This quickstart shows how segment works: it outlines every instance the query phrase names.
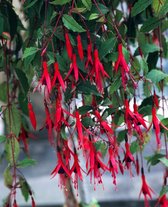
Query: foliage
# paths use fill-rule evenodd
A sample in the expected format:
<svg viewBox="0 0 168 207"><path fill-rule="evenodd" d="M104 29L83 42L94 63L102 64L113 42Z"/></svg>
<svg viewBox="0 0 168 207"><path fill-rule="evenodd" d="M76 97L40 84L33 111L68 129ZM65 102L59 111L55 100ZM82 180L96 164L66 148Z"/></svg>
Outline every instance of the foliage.
<svg viewBox="0 0 168 207"><path fill-rule="evenodd" d="M167 206L167 169L168 165L167 136L168 124L164 112L167 100L166 94L164 94L168 79L168 75L162 61L167 59L167 54L168 4L166 0L130 0L126 1L114 0L81 0L50 0L46 1L36 0L20 1L24 18L20 19L11 0L0 0L0 73L6 75L0 86L0 99L3 103L1 109L6 125L6 134L0 137L0 143L4 149L3 153L8 165L4 172L5 185L11 190L4 204L5 207L10 206L17 207L16 192L20 189L26 201L30 198L32 202L32 207L36 207L31 188L20 170L26 167L36 164L35 160L30 158L28 145L29 131L39 130L30 94L39 92L43 94L45 114L45 125L39 128L46 128L48 132L48 139L57 155L57 164L51 173L52 176L60 176L60 186L66 186L67 180L71 179L75 189L78 190L78 180L83 180L83 176L90 176L92 182L96 185L102 183L102 176L104 172L108 172L112 175L113 183L117 185L116 176L128 170L132 175L132 169L134 165L137 175L141 174L142 185L141 192L144 196L146 207L148 203L148 197L152 198L152 191L146 182L143 161L143 150L154 138L156 142L156 152L146 157L149 166L161 164L165 167L163 186L157 204L163 206ZM82 149L86 163L85 169L81 168L78 156ZM21 149L25 154L25 158L20 160ZM161 117L158 113L160 109L164 110Z"/></svg>

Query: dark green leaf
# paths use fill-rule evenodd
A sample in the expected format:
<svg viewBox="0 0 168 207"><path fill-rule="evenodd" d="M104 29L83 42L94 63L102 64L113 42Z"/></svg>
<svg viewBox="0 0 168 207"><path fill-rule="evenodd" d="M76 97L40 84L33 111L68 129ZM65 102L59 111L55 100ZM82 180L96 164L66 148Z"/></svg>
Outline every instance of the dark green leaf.
<svg viewBox="0 0 168 207"><path fill-rule="evenodd" d="M167 14L168 12L168 1L164 2L166 3L163 3L161 8L158 14L158 16L163 16Z"/></svg>
<svg viewBox="0 0 168 207"><path fill-rule="evenodd" d="M27 78L24 72L25 71L23 71L19 69L15 68L15 71L18 77L20 85L21 85L21 88L24 93L27 94L28 90L29 90L29 86Z"/></svg>
<svg viewBox="0 0 168 207"><path fill-rule="evenodd" d="M131 143L130 150L132 154L133 154L139 151L140 149L140 147L138 141L134 141Z"/></svg>
<svg viewBox="0 0 168 207"><path fill-rule="evenodd" d="M139 109L138 111L140 111L138 112L144 116L147 116L152 114L152 105L148 105L144 106L140 108Z"/></svg>
<svg viewBox="0 0 168 207"><path fill-rule="evenodd" d="M52 3L50 4L57 5L64 5L70 2L72 0L55 0L49 3Z"/></svg>
<svg viewBox="0 0 168 207"><path fill-rule="evenodd" d="M92 106L85 105L83 106L78 108L78 110L81 115L85 114L89 111L92 110Z"/></svg>
<svg viewBox="0 0 168 207"><path fill-rule="evenodd" d="M127 135L128 131L129 130L123 130L119 132L117 138L117 140L119 143L125 140L125 136Z"/></svg>
<svg viewBox="0 0 168 207"><path fill-rule="evenodd" d="M12 107L6 109L5 114L5 119L7 126L8 131L12 131L16 136L18 136L20 131L21 125L21 118L19 110L17 109L15 105L10 106Z"/></svg>
<svg viewBox="0 0 168 207"><path fill-rule="evenodd" d="M93 120L89 117L86 117L82 119L82 123L85 128L89 128L90 126L94 126L94 124Z"/></svg>
<svg viewBox="0 0 168 207"><path fill-rule="evenodd" d="M138 0L133 7L131 11L131 15L134 16L135 16L145 10L152 2L152 0Z"/></svg>
<svg viewBox="0 0 168 207"><path fill-rule="evenodd" d="M92 1L90 0L82 0L83 5L87 8L86 9L90 11L92 6Z"/></svg>
<svg viewBox="0 0 168 207"><path fill-rule="evenodd" d="M68 29L73 31L74 32L84 32L87 30L83 29L83 28L80 24L79 25L77 21L76 23L76 21L73 17L66 14L64 14L62 19L65 27L69 28Z"/></svg>
<svg viewBox="0 0 168 207"><path fill-rule="evenodd" d="M83 93L86 94L92 94L97 96L101 96L97 90L97 89L95 85L90 85L92 84L88 81L85 81L83 84L83 82L79 84L78 83L77 89Z"/></svg>
<svg viewBox="0 0 168 207"><path fill-rule="evenodd" d="M5 81L4 83L0 84L0 100L3 102L7 102L7 86Z"/></svg>
<svg viewBox="0 0 168 207"><path fill-rule="evenodd" d="M160 25L161 21L160 19L156 17L153 17L151 18L146 21L145 22L141 28L140 31L143 32L149 32L154 29L158 27Z"/></svg>
<svg viewBox="0 0 168 207"><path fill-rule="evenodd" d="M25 160L19 161L17 163L17 167L19 168L23 168L34 165L38 162L37 161L33 159L27 158L23 159Z"/></svg>
<svg viewBox="0 0 168 207"><path fill-rule="evenodd" d="M28 2L27 4L28 0L25 5L26 5L24 8L25 10L32 7L37 1L38 3L38 0L32 0L29 4Z"/></svg>
<svg viewBox="0 0 168 207"><path fill-rule="evenodd" d="M28 47L30 48L26 48L23 55L23 59L25 59L30 56L33 56L37 53L38 49L39 48L33 47Z"/></svg>
<svg viewBox="0 0 168 207"><path fill-rule="evenodd" d="M160 162L160 158L166 157L162 154L156 153L154 155L146 157L144 158L147 160L147 164L149 164L153 166L159 163Z"/></svg>
<svg viewBox="0 0 168 207"><path fill-rule="evenodd" d="M6 158L8 162L12 165L17 161L20 151L20 148L18 140L16 138L12 137L13 138L8 139L5 146Z"/></svg>
<svg viewBox="0 0 168 207"><path fill-rule="evenodd" d="M116 43L116 38L113 37L108 39L107 40L102 42L99 49L99 55L100 59L104 58L105 56L113 50L114 46Z"/></svg>
<svg viewBox="0 0 168 207"><path fill-rule="evenodd" d="M3 176L4 178L4 182L7 187L11 188L12 187L13 179L10 168L8 167L7 167L4 172Z"/></svg>
<svg viewBox="0 0 168 207"><path fill-rule="evenodd" d="M30 186L29 185L26 180L22 177L21 178L20 176L19 181L21 188L21 192L26 202L28 201L29 197Z"/></svg>
<svg viewBox="0 0 168 207"><path fill-rule="evenodd" d="M101 152L103 156L105 156L107 152L107 144L106 143L101 141L98 141L95 143L94 144L96 148L96 151L100 151Z"/></svg>
<svg viewBox="0 0 168 207"><path fill-rule="evenodd" d="M155 82L155 84L168 77L168 75L160 70L154 69L152 70L147 74L146 78L150 79L154 84Z"/></svg>

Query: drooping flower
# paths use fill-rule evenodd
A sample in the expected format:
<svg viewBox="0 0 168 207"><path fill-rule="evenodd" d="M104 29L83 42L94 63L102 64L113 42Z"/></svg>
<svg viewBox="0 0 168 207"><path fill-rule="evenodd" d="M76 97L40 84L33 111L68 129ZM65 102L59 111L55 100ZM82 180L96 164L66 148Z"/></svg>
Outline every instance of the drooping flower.
<svg viewBox="0 0 168 207"><path fill-rule="evenodd" d="M81 60L85 59L84 58L83 49L82 42L80 34L78 34L77 37L77 43L78 53Z"/></svg>
<svg viewBox="0 0 168 207"><path fill-rule="evenodd" d="M39 81L39 84L46 85L49 93L51 92L52 88L50 76L48 70L48 66L46 61L43 61L42 64L43 68L43 72L42 76Z"/></svg>
<svg viewBox="0 0 168 207"><path fill-rule="evenodd" d="M59 66L57 62L55 62L54 65L55 71L54 76L52 82L52 86L53 88L56 82L56 80L58 80L60 85L61 85L62 88L65 92L65 85L59 70Z"/></svg>
<svg viewBox="0 0 168 207"><path fill-rule="evenodd" d="M36 207L35 201L33 197L34 196L31 196L32 206L32 207Z"/></svg>
<svg viewBox="0 0 168 207"><path fill-rule="evenodd" d="M126 90L126 86L128 78L127 79L127 74L129 74L130 70L128 65L123 54L122 49L123 45L122 47L122 43L119 43L118 46L118 58L116 62L115 63L114 69L116 73L118 71L119 67L121 68L122 84L125 90Z"/></svg>
<svg viewBox="0 0 168 207"><path fill-rule="evenodd" d="M74 52L72 55L72 63L70 64L70 68L65 78L65 81L73 71L74 74L74 76L76 83L78 81L79 77L79 71L76 58L76 54Z"/></svg>
<svg viewBox="0 0 168 207"><path fill-rule="evenodd" d="M29 146L27 141L28 135L28 133L22 125L21 128L18 139L18 141L22 140L24 147L25 152L28 153L29 151Z"/></svg>
<svg viewBox="0 0 168 207"><path fill-rule="evenodd" d="M36 118L33 108L32 103L30 102L28 102L28 107L29 117L32 125L34 129L35 131L36 129L36 124L37 126Z"/></svg>
<svg viewBox="0 0 168 207"><path fill-rule="evenodd" d="M155 207L159 206L162 207L168 207L168 200L166 194L162 195L162 196L158 198L158 201Z"/></svg>
<svg viewBox="0 0 168 207"><path fill-rule="evenodd" d="M99 123L100 121L100 128L101 126L100 130L103 132L104 132L108 133L112 135L113 134L113 130L112 129L105 120L103 120L98 110L95 110L94 113L98 121Z"/></svg>
<svg viewBox="0 0 168 207"><path fill-rule="evenodd" d="M127 139L126 137L125 144L125 151L126 149L124 158L123 163L124 161L127 169L130 170L131 173L131 162L135 163L133 162L135 162L134 157L131 152L130 150L130 146Z"/></svg>
<svg viewBox="0 0 168 207"><path fill-rule="evenodd" d="M54 177L58 174L63 174L68 176L71 177L71 173L69 168L68 165L65 164L62 157L60 148L58 146L57 148L57 157L58 161L57 159L57 164L53 171L51 173L52 177Z"/></svg>
<svg viewBox="0 0 168 207"><path fill-rule="evenodd" d="M92 45L90 37L88 38L87 53L87 59L85 65L86 69L92 68L93 66L92 51Z"/></svg>
<svg viewBox="0 0 168 207"><path fill-rule="evenodd" d="M95 81L97 88L100 93L103 93L103 81L105 77L110 78L106 71L104 69L103 65L100 60L99 57L99 53L97 48L95 48L94 51L94 66L92 70L90 75L91 75L92 78L94 76L95 77Z"/></svg>
<svg viewBox="0 0 168 207"><path fill-rule="evenodd" d="M155 133L156 139L157 147L159 150L161 146L160 133L160 121L157 116L156 113L156 108L154 107L152 107L152 121Z"/></svg>
<svg viewBox="0 0 168 207"><path fill-rule="evenodd" d="M113 178L113 184L116 185L116 174L118 174L118 167L116 158L117 154L113 148L111 147L110 146L108 151L109 153L109 158L108 165L109 171L110 171Z"/></svg>
<svg viewBox="0 0 168 207"><path fill-rule="evenodd" d="M69 58L71 59L72 57L72 52L73 50L71 42L69 36L68 32L65 32L65 41L67 53Z"/></svg>
<svg viewBox="0 0 168 207"><path fill-rule="evenodd" d="M83 137L82 124L80 120L80 115L78 111L76 109L75 113L76 123L76 127L78 135L79 145L81 146L83 143Z"/></svg>
<svg viewBox="0 0 168 207"><path fill-rule="evenodd" d="M154 104L157 109L159 108L159 103L158 98L156 94L155 89L154 91L153 100Z"/></svg>
<svg viewBox="0 0 168 207"><path fill-rule="evenodd" d="M153 191L148 185L146 181L146 178L145 177L143 167L141 170L142 176L141 174L142 185L141 190L139 196L140 197L143 192L145 204L145 207L149 207L148 196L151 200L152 198L152 193L155 193Z"/></svg>

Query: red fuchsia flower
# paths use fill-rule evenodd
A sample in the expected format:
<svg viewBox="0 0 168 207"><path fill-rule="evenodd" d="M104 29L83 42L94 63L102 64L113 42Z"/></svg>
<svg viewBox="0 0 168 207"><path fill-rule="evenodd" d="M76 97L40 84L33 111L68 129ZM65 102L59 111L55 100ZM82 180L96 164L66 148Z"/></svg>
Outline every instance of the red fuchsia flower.
<svg viewBox="0 0 168 207"><path fill-rule="evenodd" d="M140 115L137 109L138 108L135 101L134 102L134 112L131 111L129 107L129 103L128 99L126 99L124 100L125 112L125 122L127 126L129 134L133 133L132 132L133 127L134 128L138 134L139 134L141 138L143 137L141 128L140 127L141 124L144 128L148 129L147 128L145 121L142 116L141 113Z"/></svg>
<svg viewBox="0 0 168 207"><path fill-rule="evenodd" d="M81 166L80 168L78 156L76 152L73 153L74 162L70 172L72 173L70 174L74 173L74 180L73 178L74 188L77 189L78 189L78 180L79 178L82 182L83 179L81 171Z"/></svg>
<svg viewBox="0 0 168 207"><path fill-rule="evenodd" d="M18 141L21 141L22 140L24 147L25 152L28 153L29 153L29 146L27 142L28 134L28 132L23 128L25 127L21 126L21 129L19 134Z"/></svg>
<svg viewBox="0 0 168 207"><path fill-rule="evenodd" d="M88 38L87 53L87 59L85 65L86 69L94 67L93 66L92 51L92 45L90 37Z"/></svg>
<svg viewBox="0 0 168 207"><path fill-rule="evenodd" d="M69 176L67 177L71 177L71 173L67 163L64 163L61 153L61 150L58 146L57 148L57 157L58 161L57 159L57 164L53 171L51 173L52 177L54 177L58 174L63 174Z"/></svg>
<svg viewBox="0 0 168 207"><path fill-rule="evenodd" d="M159 150L161 146L160 133L160 121L157 116L156 113L156 109L154 106L152 109L152 121L155 132L157 147Z"/></svg>
<svg viewBox="0 0 168 207"><path fill-rule="evenodd" d="M84 58L83 49L81 37L78 33L77 38L77 43L78 53L81 60L85 59Z"/></svg>
<svg viewBox="0 0 168 207"><path fill-rule="evenodd" d="M55 63L54 64L55 71L54 76L52 82L52 86L53 88L56 83L56 81L57 79L59 83L63 90L65 91L65 85L59 70L59 66L57 62Z"/></svg>
<svg viewBox="0 0 168 207"><path fill-rule="evenodd" d="M67 76L65 77L65 81L67 79L72 72L74 72L74 77L76 82L77 82L79 78L79 73L81 77L83 78L81 74L79 72L79 71L76 58L76 54L73 54L72 57L72 63L70 65L70 70L68 72Z"/></svg>
<svg viewBox="0 0 168 207"><path fill-rule="evenodd" d="M65 41L67 53L69 58L71 59L72 57L72 52L73 50L71 42L69 36L68 32L65 32Z"/></svg>
<svg viewBox="0 0 168 207"><path fill-rule="evenodd" d="M48 70L47 62L45 61L43 61L42 64L43 68L43 72L41 78L40 79L37 87L40 85L46 85L47 88L49 93L51 92L52 88L50 76Z"/></svg>
<svg viewBox="0 0 168 207"><path fill-rule="evenodd" d="M103 80L105 77L110 78L109 76L104 69L103 65L100 60L99 57L98 49L96 47L94 50L94 66L92 70L90 75L95 77L95 81L97 88L100 93L103 93Z"/></svg>
<svg viewBox="0 0 168 207"><path fill-rule="evenodd" d="M33 108L32 104L30 103L32 102L28 102L28 107L29 117L32 125L35 131L36 129L36 124L37 126L36 118Z"/></svg>
<svg viewBox="0 0 168 207"><path fill-rule="evenodd" d="M158 201L155 207L159 206L162 207L168 207L168 200L166 194L162 195L162 196L158 198Z"/></svg>
<svg viewBox="0 0 168 207"><path fill-rule="evenodd" d="M132 162L135 163L134 157L131 152L130 150L130 146L126 137L125 144L125 148L126 152L125 150L125 156L123 162L125 162L125 165L128 170L130 170L130 174L131 172L131 164Z"/></svg>
<svg viewBox="0 0 168 207"><path fill-rule="evenodd" d="M78 132L78 137L79 145L82 146L83 144L83 137L82 124L80 120L80 115L78 111L76 109L75 113L76 123L77 134Z"/></svg>
<svg viewBox="0 0 168 207"><path fill-rule="evenodd" d="M154 104L157 109L159 108L159 103L158 98L156 94L155 89L154 91L153 100Z"/></svg>
<svg viewBox="0 0 168 207"><path fill-rule="evenodd" d="M100 126L101 128L99 129L103 132L105 132L111 134L111 135L114 134L113 130L112 129L105 120L103 120L98 110L95 110L94 113L98 121L99 123L100 121Z"/></svg>
<svg viewBox="0 0 168 207"><path fill-rule="evenodd" d="M143 192L144 197L145 207L151 207L149 206L148 197L151 199L152 199L152 197L151 193L155 193L153 191L148 185L146 181L146 178L145 177L143 167L141 170L142 176L141 174L142 185L141 190L139 195L139 199L141 195Z"/></svg>
<svg viewBox="0 0 168 207"><path fill-rule="evenodd" d="M123 86L125 90L126 88L127 78L127 74L129 74L130 70L128 65L123 54L122 49L123 45L122 47L122 43L118 44L118 58L116 62L115 63L114 70L117 72L120 65L121 69L122 80L122 84Z"/></svg>
<svg viewBox="0 0 168 207"><path fill-rule="evenodd" d="M108 165L109 171L110 171L113 178L113 184L116 185L116 174L118 174L118 166L117 162L116 157L118 153L116 153L114 148L111 147L110 146L108 151L109 153L109 158Z"/></svg>

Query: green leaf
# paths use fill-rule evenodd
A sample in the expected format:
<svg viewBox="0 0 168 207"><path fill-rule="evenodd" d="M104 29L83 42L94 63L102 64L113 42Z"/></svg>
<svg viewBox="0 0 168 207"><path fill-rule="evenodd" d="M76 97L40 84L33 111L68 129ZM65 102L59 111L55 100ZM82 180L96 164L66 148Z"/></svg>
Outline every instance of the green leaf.
<svg viewBox="0 0 168 207"><path fill-rule="evenodd" d="M2 135L0 135L0 143L2 143L6 141L6 136Z"/></svg>
<svg viewBox="0 0 168 207"><path fill-rule="evenodd" d="M160 1L156 0L153 0L152 5L152 7L156 15L158 15L162 7L164 7L165 3L165 0L158 0Z"/></svg>
<svg viewBox="0 0 168 207"><path fill-rule="evenodd" d="M38 3L38 0L34 0L32 1L28 4L27 2L29 1L26 1L26 4L23 5L27 5L24 7L24 10L31 8L37 1Z"/></svg>
<svg viewBox="0 0 168 207"><path fill-rule="evenodd" d="M163 3L161 8L158 14L158 16L163 16L167 14L168 12L168 1L164 2L166 3Z"/></svg>
<svg viewBox="0 0 168 207"><path fill-rule="evenodd" d="M160 162L160 158L166 157L162 154L156 153L154 155L146 157L144 158L147 160L147 164L149 164L153 166L159 163Z"/></svg>
<svg viewBox="0 0 168 207"><path fill-rule="evenodd" d="M109 91L110 95L111 95L119 89L121 85L121 80L122 79L118 78L115 80L114 81L111 85Z"/></svg>
<svg viewBox="0 0 168 207"><path fill-rule="evenodd" d="M161 197L165 194L168 193L168 185L164 185L161 190L160 193L159 197Z"/></svg>
<svg viewBox="0 0 168 207"><path fill-rule="evenodd" d="M87 8L86 9L90 11L92 7L92 1L90 0L82 0L83 5Z"/></svg>
<svg viewBox="0 0 168 207"><path fill-rule="evenodd" d="M14 137L13 137L9 139L8 139L5 146L6 158L8 162L12 165L17 161L20 151L20 148L18 140Z"/></svg>
<svg viewBox="0 0 168 207"><path fill-rule="evenodd" d="M135 16L145 10L152 2L152 0L138 0L133 7L131 11L131 16Z"/></svg>
<svg viewBox="0 0 168 207"><path fill-rule="evenodd" d="M159 158L160 161L167 167L168 167L168 159L165 157L161 157L163 158Z"/></svg>
<svg viewBox="0 0 168 207"><path fill-rule="evenodd" d="M139 151L140 149L140 147L138 141L134 141L131 143L130 150L133 155L134 153Z"/></svg>
<svg viewBox="0 0 168 207"><path fill-rule="evenodd" d="M3 102L7 102L7 86L5 81L4 83L0 84L0 100Z"/></svg>
<svg viewBox="0 0 168 207"><path fill-rule="evenodd" d="M152 70L147 74L146 78L150 79L153 83L157 83L164 79L168 77L168 75L161 71L161 70L154 69Z"/></svg>
<svg viewBox="0 0 168 207"><path fill-rule="evenodd" d="M5 112L5 119L7 126L8 131L14 133L16 136L16 138L19 134L21 126L21 118L19 110L17 109L15 105L11 105L13 106L7 108Z"/></svg>
<svg viewBox="0 0 168 207"><path fill-rule="evenodd" d="M82 123L85 128L89 128L90 126L94 126L94 124L93 120L89 117L85 117L82 119Z"/></svg>
<svg viewBox="0 0 168 207"><path fill-rule="evenodd" d="M70 2L72 0L55 0L49 3L52 3L50 4L57 5L64 5Z"/></svg>
<svg viewBox="0 0 168 207"><path fill-rule="evenodd" d="M93 20L98 18L99 16L100 15L96 13L92 13L89 17L89 20Z"/></svg>
<svg viewBox="0 0 168 207"><path fill-rule="evenodd" d="M33 159L27 158L23 159L25 160L19 161L17 163L17 167L19 168L23 168L34 165L38 162L37 161Z"/></svg>
<svg viewBox="0 0 168 207"><path fill-rule="evenodd" d="M125 140L125 136L127 135L128 131L129 130L123 130L119 132L117 137L117 141L120 143Z"/></svg>
<svg viewBox="0 0 168 207"><path fill-rule="evenodd" d="M83 106L78 108L78 110L81 115L85 114L89 111L93 109L92 106L85 105Z"/></svg>
<svg viewBox="0 0 168 207"><path fill-rule="evenodd" d="M96 151L100 151L101 152L103 156L105 156L107 152L107 144L106 143L101 141L98 141L95 143L94 144L96 148Z"/></svg>
<svg viewBox="0 0 168 207"><path fill-rule="evenodd" d="M10 168L8 167L7 167L4 172L3 174L5 186L9 187L10 189L12 187L13 179Z"/></svg>
<svg viewBox="0 0 168 207"><path fill-rule="evenodd" d="M15 67L15 71L19 80L19 82L21 86L22 91L23 91L26 95L29 89L28 79L27 79L26 75L23 70L16 68Z"/></svg>
<svg viewBox="0 0 168 207"><path fill-rule="evenodd" d="M92 84L88 81L84 81L86 82L82 82L78 84L77 89L83 93L86 94L92 94L97 96L101 96L97 90L96 86L94 85L90 85Z"/></svg>
<svg viewBox="0 0 168 207"><path fill-rule="evenodd" d="M143 32L149 32L154 29L158 27L160 25L161 21L160 19L156 17L153 17L151 18L146 21L145 22L141 28L140 31Z"/></svg>
<svg viewBox="0 0 168 207"><path fill-rule="evenodd" d="M99 54L100 60L104 58L107 54L111 52L114 47L114 46L116 43L116 39L117 38L113 37L108 39L107 40L102 42L99 49Z"/></svg>
<svg viewBox="0 0 168 207"><path fill-rule="evenodd" d="M142 45L141 48L143 53L145 54L152 53L158 51L159 51L159 47L156 45L154 44L150 44L146 43Z"/></svg>
<svg viewBox="0 0 168 207"><path fill-rule="evenodd" d="M32 56L36 54L38 50L38 48L34 47L28 47L30 48L26 48L23 55L23 59L25 59L30 56Z"/></svg>
<svg viewBox="0 0 168 207"><path fill-rule="evenodd" d="M86 31L85 28L84 30L82 26L77 23L75 19L71 16L66 14L64 14L62 19L65 27L69 28L68 29L73 31L74 32L85 32Z"/></svg>
<svg viewBox="0 0 168 207"><path fill-rule="evenodd" d="M140 108L139 109L138 111L140 111L138 112L144 116L147 116L152 114L152 105L148 105L144 106Z"/></svg>
<svg viewBox="0 0 168 207"><path fill-rule="evenodd" d="M29 185L26 180L22 177L21 178L20 176L19 181L21 188L21 192L26 202L28 201L29 197L30 186Z"/></svg>

